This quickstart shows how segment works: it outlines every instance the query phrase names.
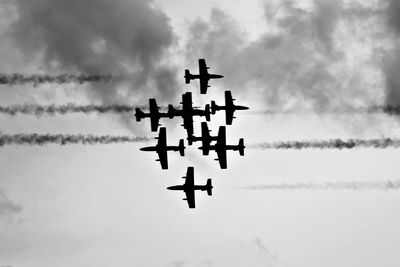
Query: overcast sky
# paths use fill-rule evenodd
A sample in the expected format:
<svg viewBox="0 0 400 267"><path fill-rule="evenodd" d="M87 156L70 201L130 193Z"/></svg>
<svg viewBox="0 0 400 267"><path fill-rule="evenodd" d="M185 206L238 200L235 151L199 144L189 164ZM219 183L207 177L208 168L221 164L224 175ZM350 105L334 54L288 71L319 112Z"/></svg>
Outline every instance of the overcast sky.
<svg viewBox="0 0 400 267"><path fill-rule="evenodd" d="M245 157L228 152L228 170L220 170L213 154L204 158L196 146L188 147L184 159L173 153L169 155L170 170L161 170L155 154L138 151L144 143L95 146L9 146L0 148L0 266L26 267L75 266L336 266L399 266L400 220L398 209L400 195L397 190L315 189L266 190L264 186L274 184L331 184L384 183L398 180L400 151L394 149L312 150L245 150ZM112 74L119 78L109 83L63 84L0 86L0 105L21 104L147 104L148 98L155 97L160 104L179 104L183 92L192 91L195 107L214 101L223 102L224 90L231 90L238 104L249 106L252 110L239 112L232 126L227 126L227 142L236 143L242 136L248 145L261 142L339 138L397 138L399 130L399 117L383 114L358 114L334 112L359 107L400 104L400 2L396 0L341 1L319 0L221 0L190 1L178 0L5 0L0 3L0 72L36 74L85 73ZM133 114L117 115L76 114L61 116L0 116L1 133L44 133L133 135L153 137L148 120L136 123ZM182 192L167 191L166 187L182 183L188 166L195 166L195 183L202 184L212 177L214 188L212 197L196 191L196 209L188 209ZM212 72L224 75L224 79L211 81L207 95L200 95L197 81L186 86L183 76L185 67L196 73L198 58L205 58ZM175 144L186 135L178 121L166 123L169 143ZM224 116L219 112L208 125L214 134L224 122ZM200 120L195 120L195 132L199 132ZM267 110L276 111L274 115L259 114Z"/></svg>

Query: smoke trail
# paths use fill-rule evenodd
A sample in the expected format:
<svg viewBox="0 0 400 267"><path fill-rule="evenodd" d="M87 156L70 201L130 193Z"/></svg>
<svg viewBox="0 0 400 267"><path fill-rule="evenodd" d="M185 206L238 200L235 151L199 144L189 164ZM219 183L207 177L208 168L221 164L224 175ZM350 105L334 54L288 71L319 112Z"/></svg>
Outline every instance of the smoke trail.
<svg viewBox="0 0 400 267"><path fill-rule="evenodd" d="M113 77L112 75L108 74L109 75L89 74L81 74L77 75L73 74L62 74L54 76L50 75L40 75L36 74L28 75L17 73L12 74L8 74L0 73L0 84L7 84L11 86L16 85L28 84L33 84L34 87L40 84L49 83L63 84L66 83L78 83L80 84L88 82L93 82L102 83L109 82Z"/></svg>
<svg viewBox="0 0 400 267"><path fill-rule="evenodd" d="M346 182L332 182L316 184L317 183L302 183L288 184L284 183L278 184L258 185L241 187L238 189L257 190L396 190L400 189L400 180L391 180L384 182L360 182L356 181Z"/></svg>
<svg viewBox="0 0 400 267"><path fill-rule="evenodd" d="M382 138L384 139L352 139L344 140L338 139L322 140L300 141L288 141L268 142L256 144L252 144L246 147L253 149L259 149L263 150L272 149L293 149L297 150L304 149L339 149L368 148L376 148L380 149L391 148L400 148L400 139Z"/></svg>
<svg viewBox="0 0 400 267"><path fill-rule="evenodd" d="M151 138L143 137L120 136L102 135L104 136L86 135L80 134L74 135L70 135L58 134L54 135L48 134L17 134L13 135L3 134L0 137L0 146L13 145L37 145L56 144L60 145L79 144L87 145L104 144L130 143L135 142L146 142L151 140Z"/></svg>
<svg viewBox="0 0 400 267"><path fill-rule="evenodd" d="M16 105L4 106L0 106L0 114L2 114L14 116L18 114L34 115L38 116L46 114L47 115L56 115L54 114L64 115L70 113L82 113L86 114L95 113L130 113L135 111L135 108L139 108L142 110L148 110L148 106L126 105L92 105L94 104L86 105L78 105L71 103L64 105L46 105L28 104ZM168 111L168 106L160 106L159 109L160 112L164 112Z"/></svg>
<svg viewBox="0 0 400 267"><path fill-rule="evenodd" d="M4 106L0 106L0 114L12 115L13 116L17 114L41 115L45 114L50 115L60 114L63 115L69 113L83 113L87 114L92 113L126 113L133 112L137 108L146 109L146 106L115 105L77 105L70 103L66 105L55 106L57 105L44 105L28 104L18 105Z"/></svg>
<svg viewBox="0 0 400 267"><path fill-rule="evenodd" d="M266 110L250 111L246 114L261 115L287 115L294 114L298 115L303 114L335 114L342 115L340 114L346 115L346 114L350 115L355 114L377 114L381 113L394 116L395 115L400 115L400 106L382 105L374 105L376 106L364 107L345 107L333 109L332 108L325 110L306 110L302 109L298 110L296 109L284 110L278 111L280 110Z"/></svg>

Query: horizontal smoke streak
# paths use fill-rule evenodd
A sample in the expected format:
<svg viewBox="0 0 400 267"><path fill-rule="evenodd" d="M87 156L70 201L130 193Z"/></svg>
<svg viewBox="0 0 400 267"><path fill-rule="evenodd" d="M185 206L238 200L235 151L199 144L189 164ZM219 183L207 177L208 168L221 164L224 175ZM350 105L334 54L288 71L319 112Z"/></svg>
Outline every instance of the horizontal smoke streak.
<svg viewBox="0 0 400 267"><path fill-rule="evenodd" d="M7 84L11 86L15 85L19 85L31 83L35 86L39 84L50 83L62 84L67 83L78 83L80 84L88 82L95 82L102 83L109 82L113 77L112 75L108 74L109 75L89 74L81 74L77 75L73 74L62 74L53 76L51 75L41 75L35 74L29 75L17 73L12 74L8 74L0 73L0 84Z"/></svg>
<svg viewBox="0 0 400 267"><path fill-rule="evenodd" d="M12 115L13 116L19 114L37 115L37 116L45 114L48 115L53 115L58 114L63 115L69 113L83 113L87 114L92 113L126 113L133 112L137 108L145 109L148 107L142 106L120 105L76 105L70 103L70 104L55 106L57 105L44 105L26 104L20 105L0 106L0 114Z"/></svg>
<svg viewBox="0 0 400 267"><path fill-rule="evenodd" d="M146 142L152 140L151 138L143 137L120 136L104 135L99 136L93 135L87 135L79 134L75 135L55 134L56 135L48 134L16 134L12 135L4 134L0 134L0 146L15 145L37 145L56 144L60 145L79 144L87 145L106 144L128 143L137 142Z"/></svg>
<svg viewBox="0 0 400 267"><path fill-rule="evenodd" d="M400 115L400 106L380 105L365 107L346 107L333 109L321 110L306 110L302 109L282 110L281 111L277 110L265 110L253 111L247 112L247 114L260 115L290 115L313 114L336 114L341 115L341 114L345 115L358 114L376 114L381 113L391 115Z"/></svg>
<svg viewBox="0 0 400 267"><path fill-rule="evenodd" d="M240 189L255 190L396 190L400 189L400 180L389 181L383 182L359 182L355 181L347 182L334 182L315 184L317 183L302 183L288 184L284 183L280 184L274 184L262 185L248 186L240 187Z"/></svg>
<svg viewBox="0 0 400 267"><path fill-rule="evenodd" d="M256 144L252 144L246 147L253 149L259 149L263 150L272 149L293 149L297 150L304 149L340 149L367 148L375 148L379 149L392 148L400 148L400 139L382 138L384 139L352 139L344 140L338 139L322 140L300 141L288 141L268 142Z"/></svg>

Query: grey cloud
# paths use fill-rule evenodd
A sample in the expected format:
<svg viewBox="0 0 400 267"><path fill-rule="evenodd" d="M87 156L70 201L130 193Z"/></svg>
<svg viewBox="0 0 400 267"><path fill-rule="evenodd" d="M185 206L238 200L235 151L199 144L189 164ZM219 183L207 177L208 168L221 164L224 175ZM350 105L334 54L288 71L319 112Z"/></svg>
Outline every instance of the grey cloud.
<svg viewBox="0 0 400 267"><path fill-rule="evenodd" d="M356 97L365 96L366 92L364 84L365 77L360 76L361 68L357 70L351 67L352 72L345 70L348 59L340 46L338 48L335 34L339 26L339 22L341 18L355 17L363 11L363 7L351 6L351 11L339 1L319 0L314 1L313 9L303 9L297 6L295 1L285 0L272 5L269 1L265 6L265 20L269 28L258 38L250 42L246 41L246 33L242 26L233 18L219 9L213 9L209 21L196 20L190 27L190 36L187 46L187 60L192 62L195 57L205 57L212 68L226 76L223 80L225 86L235 91L262 95L268 107L282 107L290 103L295 106L310 107L319 110L335 107L341 105L345 106ZM351 81L351 93L346 82ZM338 68L338 64L343 64L343 68Z"/></svg>
<svg viewBox="0 0 400 267"><path fill-rule="evenodd" d="M397 41L397 44L391 53L387 57L385 68L386 82L386 101L388 105L400 105L400 80L399 76L400 68L400 46ZM400 2L396 0L390 0L387 9L387 22L390 29L392 29L396 36L399 37L400 35Z"/></svg>
<svg viewBox="0 0 400 267"><path fill-rule="evenodd" d="M113 74L124 75L123 79L102 85L95 84L90 91L91 95L99 99L106 104L112 104L143 99L149 95L159 95L167 99L173 96L177 90L176 71L165 61L168 50L174 43L175 37L168 18L162 11L155 8L153 1L135 0L130 1L118 0L113 1L103 0L33 0L29 1L21 0L16 0L18 18L11 26L9 35L28 58L43 53L44 64L49 71L77 72L88 74Z"/></svg>

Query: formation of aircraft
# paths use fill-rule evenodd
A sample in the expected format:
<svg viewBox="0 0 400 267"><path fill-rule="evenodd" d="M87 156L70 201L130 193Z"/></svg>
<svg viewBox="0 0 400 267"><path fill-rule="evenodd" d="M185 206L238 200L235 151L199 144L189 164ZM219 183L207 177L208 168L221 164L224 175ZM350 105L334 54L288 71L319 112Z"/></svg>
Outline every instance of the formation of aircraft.
<svg viewBox="0 0 400 267"><path fill-rule="evenodd" d="M228 125L232 125L232 120L237 117L234 117L234 112L237 110L245 110L249 109L248 107L244 106L235 105L233 102L235 99L232 98L232 95L230 91L225 91L225 106L219 106L214 102L216 101L211 101L211 110L212 114L213 114L217 113L215 112L221 110L225 110L226 116L226 124Z"/></svg>
<svg viewBox="0 0 400 267"><path fill-rule="evenodd" d="M194 182L194 167L189 167L188 166L186 175L187 176L181 177L185 179L185 183L182 185L178 185L167 187L168 190L177 190L184 191L186 195L186 198L182 199L187 201L189 208L195 208L195 190L207 191L207 193L210 197L212 194L212 188L213 188L211 179L208 179L205 185L195 185Z"/></svg>
<svg viewBox="0 0 400 267"><path fill-rule="evenodd" d="M223 78L224 76L216 74L212 74L208 73L208 69L209 69L206 64L205 59L199 59L198 64L199 62L199 74L191 74L189 70L187 68L185 71L185 76L184 76L186 85L187 84L189 84L191 80L198 79L200 80L200 93L202 94L206 94L209 86L208 83L210 79L216 79Z"/></svg>
<svg viewBox="0 0 400 267"><path fill-rule="evenodd" d="M140 148L141 151L154 151L158 153L159 159L155 160L160 162L162 169L168 169L168 156L167 152L170 151L179 151L180 155L184 157L184 150L185 148L183 139L180 140L178 146L168 146L167 143L166 127L161 127L159 133L158 137L154 138L159 140L156 145L148 147Z"/></svg>
<svg viewBox="0 0 400 267"><path fill-rule="evenodd" d="M168 105L168 109L166 113L160 112L155 99L149 99L149 110L148 114L137 108L135 115L137 122L144 118L149 118L151 125L151 131L156 132L161 118L167 118L172 119L176 117L181 117L183 121L182 127L187 131L187 141L189 146L196 142L201 142L200 149L203 155L209 155L209 151L215 151L221 169L227 169L227 150L238 151L241 156L244 156L244 139L240 137L238 145L228 145L226 139L226 126L220 126L216 136L211 135L206 121L201 122L201 136L195 136L194 131L194 117L203 117L209 122L212 115L221 110L225 110L226 125L231 125L234 118L234 112L238 110L246 110L248 107L233 104L234 100L230 91L225 91L225 106L219 106L213 100L202 109L193 106L192 93L188 91L182 95L181 109L177 108L172 105ZM141 148L142 151L153 151L157 152L159 161L163 170L168 169L168 151L179 151L180 155L184 157L184 140L180 139L178 146L173 146L167 145L166 127L160 127L157 139L159 140L155 146ZM211 179L208 179L206 185L194 185L194 167L188 167L184 185L169 186L168 190L180 190L185 192L187 201L189 208L195 208L195 190L207 191L208 195L212 196L212 188ZM205 94L209 86L207 82L211 79L223 78L222 75L208 73L208 68L204 59L199 59L199 74L190 74L189 70L185 69L185 81L188 85L192 79L200 79L200 93Z"/></svg>

